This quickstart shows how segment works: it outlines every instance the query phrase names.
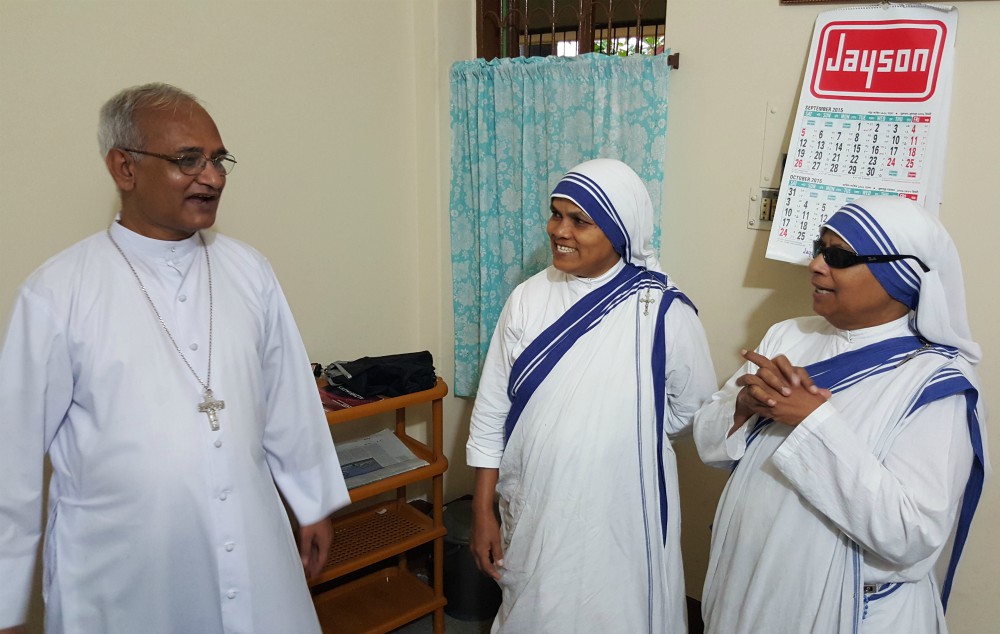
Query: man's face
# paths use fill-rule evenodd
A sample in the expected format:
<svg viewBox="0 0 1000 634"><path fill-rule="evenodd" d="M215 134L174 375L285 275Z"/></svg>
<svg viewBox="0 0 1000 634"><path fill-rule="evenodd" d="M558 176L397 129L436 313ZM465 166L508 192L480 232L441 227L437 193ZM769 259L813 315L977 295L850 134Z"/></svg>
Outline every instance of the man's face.
<svg viewBox="0 0 1000 634"><path fill-rule="evenodd" d="M164 240L179 240L187 238L199 230L211 227L214 223L219 201L227 179L209 162L200 174L188 175L181 172L177 165L153 156L142 156L142 160L137 162L132 158L133 177L130 190L123 190L121 224L130 229L148 237ZM192 102L183 102L174 108L149 110L137 114L137 120L146 142L145 146L137 149L172 156L193 152L214 158L227 153L214 122L204 109Z"/></svg>

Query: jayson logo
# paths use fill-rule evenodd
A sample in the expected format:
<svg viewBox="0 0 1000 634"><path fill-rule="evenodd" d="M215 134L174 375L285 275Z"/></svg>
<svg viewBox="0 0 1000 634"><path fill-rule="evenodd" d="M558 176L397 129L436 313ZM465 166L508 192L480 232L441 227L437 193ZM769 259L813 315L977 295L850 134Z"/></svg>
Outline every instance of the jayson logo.
<svg viewBox="0 0 1000 634"><path fill-rule="evenodd" d="M946 37L946 27L942 22L929 20L892 20L875 22L832 22L822 28L815 66L815 75L810 89L814 97L854 100L893 101L927 101L934 93Z"/></svg>

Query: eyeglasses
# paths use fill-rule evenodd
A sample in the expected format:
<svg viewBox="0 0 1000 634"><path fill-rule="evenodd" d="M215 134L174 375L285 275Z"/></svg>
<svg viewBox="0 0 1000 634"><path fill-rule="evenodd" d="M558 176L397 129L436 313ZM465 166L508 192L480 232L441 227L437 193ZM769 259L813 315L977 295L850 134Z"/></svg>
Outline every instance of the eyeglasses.
<svg viewBox="0 0 1000 634"><path fill-rule="evenodd" d="M196 152L183 153L173 156L122 147L120 149L128 152L155 157L166 161L175 164L184 175L199 176L210 162L219 174L226 176L232 172L237 162L232 155L226 154L212 158Z"/></svg>
<svg viewBox="0 0 1000 634"><path fill-rule="evenodd" d="M907 259L914 259L925 273L931 271L917 256L909 255L860 255L835 246L827 246L818 238L813 244L813 258L822 255L824 260L831 268L842 269L863 263L884 263Z"/></svg>

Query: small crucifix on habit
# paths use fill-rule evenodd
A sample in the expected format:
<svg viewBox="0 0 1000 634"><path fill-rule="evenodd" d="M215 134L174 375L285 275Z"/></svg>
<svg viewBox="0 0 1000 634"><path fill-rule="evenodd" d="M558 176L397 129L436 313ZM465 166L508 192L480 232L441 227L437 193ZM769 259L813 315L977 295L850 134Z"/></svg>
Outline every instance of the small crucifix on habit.
<svg viewBox="0 0 1000 634"><path fill-rule="evenodd" d="M214 399L213 393L211 389L206 389L204 393L204 402L198 405L199 412L206 413L210 423L212 431L219 431L220 426L217 412L225 408L224 401Z"/></svg>
<svg viewBox="0 0 1000 634"><path fill-rule="evenodd" d="M644 297L640 298L639 301L644 304L643 309L643 315L648 316L649 305L655 301L651 296L649 288L647 287Z"/></svg>

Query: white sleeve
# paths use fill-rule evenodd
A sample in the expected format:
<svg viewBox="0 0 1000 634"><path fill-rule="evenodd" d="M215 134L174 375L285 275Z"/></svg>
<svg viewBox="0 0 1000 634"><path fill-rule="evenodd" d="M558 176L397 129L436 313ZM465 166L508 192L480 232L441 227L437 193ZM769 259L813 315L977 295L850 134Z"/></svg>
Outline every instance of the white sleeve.
<svg viewBox="0 0 1000 634"><path fill-rule="evenodd" d="M265 396L266 418L263 442L272 476L301 525L312 524L324 518L334 511L347 505L350 501L306 351L290 309L277 281L267 265L265 296L267 308L265 341L262 351L262 389Z"/></svg>
<svg viewBox="0 0 1000 634"><path fill-rule="evenodd" d="M694 414L717 388L715 373L703 327L694 309L683 301L675 300L668 309L664 317L666 351L665 400L664 431L673 438L690 430Z"/></svg>
<svg viewBox="0 0 1000 634"><path fill-rule="evenodd" d="M759 368L753 363L745 362L726 382L695 414L693 426L693 435L700 459L707 465L719 468L728 469L745 454L747 434L759 418L755 415L750 417L741 428L730 435L729 433L733 425L737 396L742 388L735 384L742 375L755 373ZM759 354L771 358L778 352L775 344L783 340L782 331L788 322L781 322L771 326L756 349Z"/></svg>
<svg viewBox="0 0 1000 634"><path fill-rule="evenodd" d="M0 628L21 624L26 620L38 545L41 531L44 456L72 401L73 387L72 371L65 334L60 328L51 303L23 287L16 301L3 347L0 351L0 493L0 596Z"/></svg>
<svg viewBox="0 0 1000 634"><path fill-rule="evenodd" d="M957 395L930 403L911 415L884 461L880 462L847 426L833 404L828 402L813 412L785 440L773 456L774 463L801 495L857 543L894 566L910 566L928 558L944 545L952 532L957 511L972 466L973 454L968 430L965 397Z"/></svg>
<svg viewBox="0 0 1000 634"><path fill-rule="evenodd" d="M707 465L727 469L731 467L734 461L740 460L745 453L747 431L759 417L753 416L738 430L731 435L729 433L734 421L736 398L741 388L734 383L738 378L755 370L756 366L746 362L695 414L693 426L693 435L700 459Z"/></svg>
<svg viewBox="0 0 1000 634"><path fill-rule="evenodd" d="M520 289L515 289L505 304L495 328L484 364L470 422L470 432L466 447L467 465L474 467L498 468L503 454L505 423L511 405L507 392L509 378L513 362L512 353L520 334L513 321Z"/></svg>

